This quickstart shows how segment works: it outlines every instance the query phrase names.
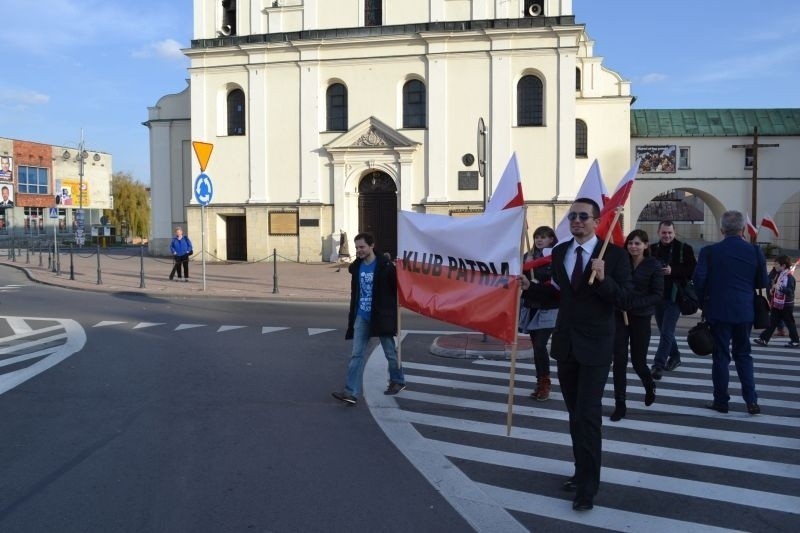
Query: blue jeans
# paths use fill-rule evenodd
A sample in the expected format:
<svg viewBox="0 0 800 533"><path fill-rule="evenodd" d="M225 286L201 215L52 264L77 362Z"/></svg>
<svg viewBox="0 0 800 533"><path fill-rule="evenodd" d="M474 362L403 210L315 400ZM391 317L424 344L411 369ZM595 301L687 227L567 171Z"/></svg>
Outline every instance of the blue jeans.
<svg viewBox="0 0 800 533"><path fill-rule="evenodd" d="M755 389L753 363L751 352L750 335L752 327L752 323L745 323L709 322L714 340L714 349L712 355L712 374L714 403L721 406L727 406L730 399L728 392L729 376L729 367L732 357L741 384L743 400L748 404L757 404L757 395Z"/></svg>
<svg viewBox="0 0 800 533"><path fill-rule="evenodd" d="M348 366L345 391L356 397L362 396L362 380L366 361L365 352L370 339L370 323L357 315L354 324L354 331L352 356ZM398 363L397 354L393 336L380 336L379 339L385 355L388 362L390 381L405 385L404 374Z"/></svg>
<svg viewBox="0 0 800 533"><path fill-rule="evenodd" d="M660 336L659 343L654 357L653 366L664 370L668 359L680 362L681 356L675 338L675 330L680 313L679 307L677 303L666 300L662 300L656 307L655 316Z"/></svg>

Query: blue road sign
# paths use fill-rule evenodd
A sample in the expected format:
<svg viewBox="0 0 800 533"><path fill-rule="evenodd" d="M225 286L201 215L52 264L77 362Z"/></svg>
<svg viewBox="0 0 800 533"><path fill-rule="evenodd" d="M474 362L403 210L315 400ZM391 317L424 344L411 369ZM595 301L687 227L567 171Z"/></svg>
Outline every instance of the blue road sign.
<svg viewBox="0 0 800 533"><path fill-rule="evenodd" d="M54 207L50 207L52 208L49 208L49 218L52 219L57 219L58 217L58 209Z"/></svg>
<svg viewBox="0 0 800 533"><path fill-rule="evenodd" d="M202 172L196 179L194 186L194 195L198 203L204 206L208 205L210 203L213 196L213 185L209 176Z"/></svg>

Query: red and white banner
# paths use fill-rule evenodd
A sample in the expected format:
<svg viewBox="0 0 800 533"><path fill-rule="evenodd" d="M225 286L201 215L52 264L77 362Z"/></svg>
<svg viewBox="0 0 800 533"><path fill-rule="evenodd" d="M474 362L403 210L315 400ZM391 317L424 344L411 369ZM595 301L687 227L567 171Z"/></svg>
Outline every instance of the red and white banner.
<svg viewBox="0 0 800 533"><path fill-rule="evenodd" d="M758 233L758 229L752 222L748 213L746 216L746 230L750 238L750 240L754 242Z"/></svg>
<svg viewBox="0 0 800 533"><path fill-rule="evenodd" d="M486 206L485 213L490 213L515 207L520 207L524 205L524 200L522 191L521 180L516 154L514 151L503 173L494 193Z"/></svg>
<svg viewBox="0 0 800 533"><path fill-rule="evenodd" d="M780 238L780 234L777 226L774 220L768 215L764 215L761 221L760 226L771 230L776 238Z"/></svg>
<svg viewBox="0 0 800 533"><path fill-rule="evenodd" d="M472 217L461 218L401 211L398 217L398 248L397 269L399 304L420 314L482 332L511 344L517 339L517 318L516 314L519 291L516 276L521 273L520 247L524 218L524 208L518 207Z"/></svg>
<svg viewBox="0 0 800 533"><path fill-rule="evenodd" d="M602 179L599 167L598 161L595 159L590 168L575 198L589 198L595 201L601 209L608 198L608 192ZM559 242L572 238L569 221L565 214L554 231Z"/></svg>
<svg viewBox="0 0 800 533"><path fill-rule="evenodd" d="M616 188L614 193L601 207L601 214L596 231L597 235L604 240L611 240L612 243L620 246L624 245L625 236L623 233L621 221L617 222L614 228L609 228L615 216L615 212L616 208L624 206L628 199L640 166L641 160L637 159L633 165L622 179Z"/></svg>

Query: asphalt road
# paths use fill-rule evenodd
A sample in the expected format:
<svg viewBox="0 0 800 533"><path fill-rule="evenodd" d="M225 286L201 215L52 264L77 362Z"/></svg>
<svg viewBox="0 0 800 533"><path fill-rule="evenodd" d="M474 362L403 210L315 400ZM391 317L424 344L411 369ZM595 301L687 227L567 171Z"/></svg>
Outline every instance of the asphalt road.
<svg viewBox="0 0 800 533"><path fill-rule="evenodd" d="M521 361L517 367L512 436L506 436L509 361L444 359L428 353L434 337L457 329L404 312L403 355L408 388L396 397L384 396L386 366L378 347L366 367L364 400L350 409L331 399L330 392L341 387L351 345L344 340L345 304L300 304L184 298L171 299L124 293L96 293L36 285L16 271L0 269L0 512L0 531L277 531L649 531L794 531L800 506L800 352L776 345L754 348L756 378L763 415L746 415L734 372L731 377L731 413L724 415L702 408L711 395L710 360L689 355L681 337L685 362L659 382L655 405L644 408L642 387L629 371L628 417L615 425L605 420L602 487L591 512L576 513L559 485L573 471L566 415L556 379L551 401L541 403L527 398L534 383L531 361ZM614 406L610 383L603 402L608 415ZM678 337L697 319L681 318Z"/></svg>

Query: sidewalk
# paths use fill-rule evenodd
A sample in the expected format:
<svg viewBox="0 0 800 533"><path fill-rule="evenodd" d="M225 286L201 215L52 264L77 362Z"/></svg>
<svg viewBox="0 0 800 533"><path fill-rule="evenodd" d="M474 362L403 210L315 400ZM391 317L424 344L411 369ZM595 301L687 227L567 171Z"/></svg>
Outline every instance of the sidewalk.
<svg viewBox="0 0 800 533"><path fill-rule="evenodd" d="M0 249L0 265L23 270L31 280L45 284L80 290L107 292L121 292L190 297L215 297L285 301L325 301L348 302L350 295L350 278L346 264L320 263L299 263L288 261L249 263L231 263L207 262L205 266L205 289L203 281L203 266L197 255L189 263L190 282L169 281L168 277L173 263L170 257L148 257L146 250L143 259L139 247L118 249L100 249L100 279L98 284L98 256L95 248L74 249L71 260L69 252L60 253L60 276L48 265L48 253L28 253L23 249L12 262L6 249Z"/></svg>

